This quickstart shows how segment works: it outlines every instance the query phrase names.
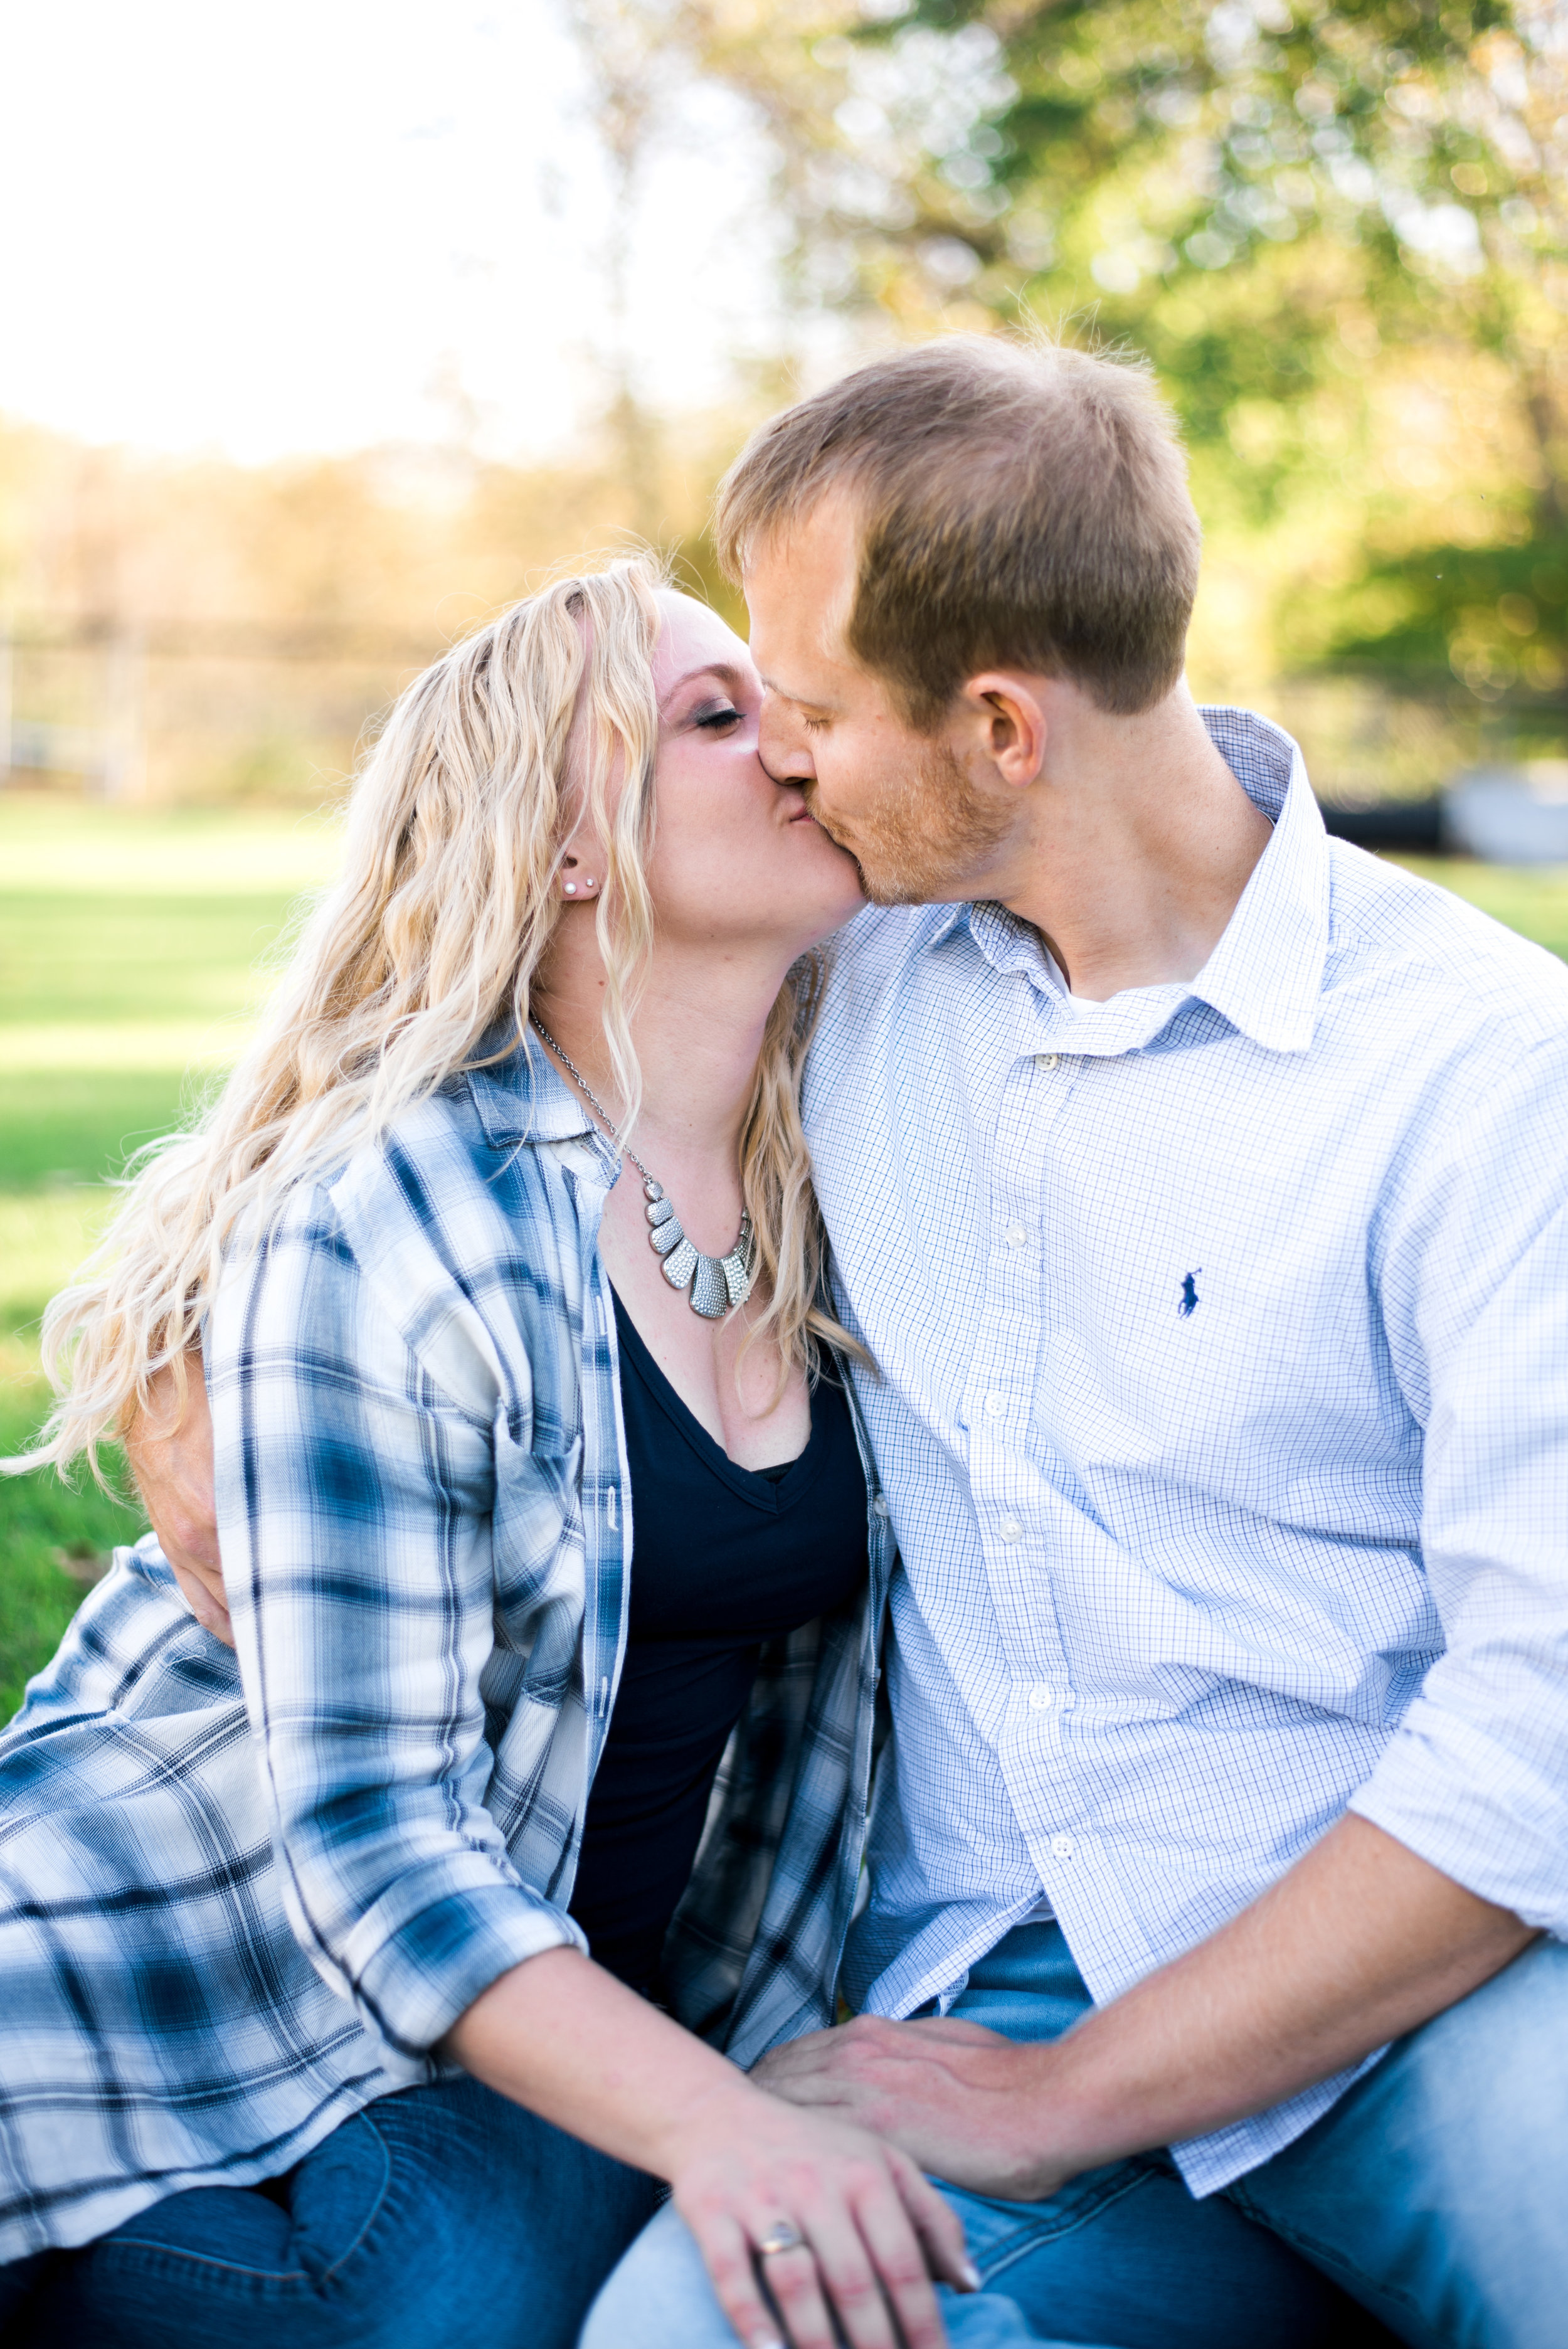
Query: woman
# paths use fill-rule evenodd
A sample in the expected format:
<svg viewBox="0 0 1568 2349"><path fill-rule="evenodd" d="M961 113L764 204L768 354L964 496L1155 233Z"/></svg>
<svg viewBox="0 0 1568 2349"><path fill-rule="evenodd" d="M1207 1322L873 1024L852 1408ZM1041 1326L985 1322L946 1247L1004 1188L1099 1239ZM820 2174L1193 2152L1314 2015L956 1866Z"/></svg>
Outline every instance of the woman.
<svg viewBox="0 0 1568 2349"><path fill-rule="evenodd" d="M890 2301L913 2349L942 2337L927 2272L972 2282L954 2219L907 2158L861 2132L776 2102L739 2069L776 2040L824 2022L860 1862L886 1553L819 1297L822 1249L796 1103L820 942L860 904L856 870L758 761L756 677L729 631L634 561L544 590L448 655L401 698L354 795L344 876L303 934L256 1042L207 1121L136 1178L99 1269L51 1309L49 1345L75 1367L41 1453L62 1465L146 1406L151 1376L204 1347L232 1652L193 1619L153 1541L120 1554L1 1744L0 2313L40 2342L563 2343L667 2178L740 2337L777 2338L755 2271L765 2260L795 2340L828 2343L827 2292L855 2349L884 2349ZM720 1756L738 1722L729 1770L704 1834Z"/></svg>

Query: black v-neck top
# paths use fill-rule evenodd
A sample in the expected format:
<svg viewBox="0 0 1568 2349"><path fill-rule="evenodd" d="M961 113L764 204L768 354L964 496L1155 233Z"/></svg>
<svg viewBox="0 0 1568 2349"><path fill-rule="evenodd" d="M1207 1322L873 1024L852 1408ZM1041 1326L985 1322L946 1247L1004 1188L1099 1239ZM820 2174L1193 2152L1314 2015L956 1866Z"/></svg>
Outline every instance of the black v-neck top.
<svg viewBox="0 0 1568 2349"><path fill-rule="evenodd" d="M765 1640L790 1631L854 1598L867 1572L866 1488L844 1392L824 1376L811 1393L811 1432L804 1452L782 1467L753 1473L737 1465L691 1413L656 1363L616 1296L622 1398L633 1508L633 1547L627 1650L607 1738L591 1793L571 1912L585 1930L593 1958L641 1992L656 1992L663 1939L690 1875L723 1749L746 1704Z"/></svg>

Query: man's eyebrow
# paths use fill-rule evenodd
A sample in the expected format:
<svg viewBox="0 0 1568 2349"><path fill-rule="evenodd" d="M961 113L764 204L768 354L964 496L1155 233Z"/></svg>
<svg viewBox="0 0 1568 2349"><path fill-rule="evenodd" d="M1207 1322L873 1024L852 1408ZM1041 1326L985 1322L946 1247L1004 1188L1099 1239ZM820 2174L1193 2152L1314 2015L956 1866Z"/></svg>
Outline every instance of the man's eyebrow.
<svg viewBox="0 0 1568 2349"><path fill-rule="evenodd" d="M759 672L764 689L779 698L801 709L828 711L839 707L836 703L821 697L810 697L791 692L765 672Z"/></svg>

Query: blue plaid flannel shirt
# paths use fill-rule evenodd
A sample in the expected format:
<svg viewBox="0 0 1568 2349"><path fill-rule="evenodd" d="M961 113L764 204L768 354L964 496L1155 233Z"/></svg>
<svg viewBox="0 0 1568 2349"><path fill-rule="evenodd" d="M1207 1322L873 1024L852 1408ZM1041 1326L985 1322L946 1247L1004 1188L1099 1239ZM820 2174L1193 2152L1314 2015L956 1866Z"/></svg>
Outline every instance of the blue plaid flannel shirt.
<svg viewBox="0 0 1568 2349"><path fill-rule="evenodd" d="M613 1310L595 1238L616 1161L557 1076L521 1055L452 1083L321 1186L301 1186L261 1249L232 1259L205 1334L223 1554L237 1655L194 1624L151 1537L119 1555L0 1743L0 1966L9 2016L0 2080L0 2261L94 2238L168 2193L277 2175L374 2097L439 2075L432 2050L471 2000L512 1965L582 1935L567 1913L591 1776L604 1742L624 1652L632 1533ZM872 1479L870 1587L854 1603L767 1649L665 1954L674 2012L745 2066L776 2042L828 2023L861 1858L890 1538Z"/></svg>

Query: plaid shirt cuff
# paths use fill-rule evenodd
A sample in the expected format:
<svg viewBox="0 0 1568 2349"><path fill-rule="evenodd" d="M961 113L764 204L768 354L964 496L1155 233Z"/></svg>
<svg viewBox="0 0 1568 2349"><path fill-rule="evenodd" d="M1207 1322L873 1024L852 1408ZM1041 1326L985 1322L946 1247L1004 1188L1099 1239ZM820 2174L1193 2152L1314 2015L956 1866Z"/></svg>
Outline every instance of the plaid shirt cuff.
<svg viewBox="0 0 1568 2349"><path fill-rule="evenodd" d="M356 1978L355 1991L383 2037L405 2055L423 2054L435 2048L470 2004L506 1971L552 1947L574 1947L586 1953L586 1941L573 1920L521 1886L500 1882L450 1892L411 1916L395 1935L384 1941Z"/></svg>

